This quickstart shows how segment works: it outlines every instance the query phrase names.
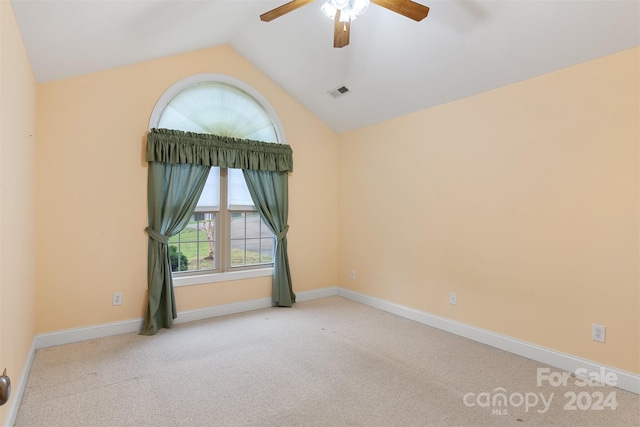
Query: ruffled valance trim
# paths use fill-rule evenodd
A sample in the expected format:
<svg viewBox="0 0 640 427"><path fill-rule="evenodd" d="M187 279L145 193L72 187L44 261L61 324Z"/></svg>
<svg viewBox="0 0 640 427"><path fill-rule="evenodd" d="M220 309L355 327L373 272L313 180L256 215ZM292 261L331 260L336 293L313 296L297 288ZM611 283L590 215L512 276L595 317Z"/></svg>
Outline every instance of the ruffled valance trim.
<svg viewBox="0 0 640 427"><path fill-rule="evenodd" d="M292 150L289 145L259 141L233 138L209 134L203 134L167 129L154 129L147 134L147 140L146 161L151 162L159 162L175 164L194 164L208 166L283 172L289 172L293 170Z"/></svg>

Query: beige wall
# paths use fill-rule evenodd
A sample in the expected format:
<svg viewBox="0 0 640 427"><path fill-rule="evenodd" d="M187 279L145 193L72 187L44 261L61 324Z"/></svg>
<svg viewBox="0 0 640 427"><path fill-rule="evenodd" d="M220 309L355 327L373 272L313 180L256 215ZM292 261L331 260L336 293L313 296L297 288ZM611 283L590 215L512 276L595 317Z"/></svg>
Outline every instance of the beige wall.
<svg viewBox="0 0 640 427"><path fill-rule="evenodd" d="M290 230L288 237L293 284L297 292L335 286L337 279L337 135L285 92L227 46L223 46L39 85L38 90L38 217L38 265L37 332L40 333L141 317L144 313L146 293L146 190L147 170L143 155L145 135L153 107L165 90L184 77L200 73L220 73L233 76L252 86L265 96L282 121L287 140L294 150L294 171L290 176ZM195 309L266 297L270 296L271 278L256 279L176 288L178 311ZM123 292L123 306L111 306L112 293Z"/></svg>
<svg viewBox="0 0 640 427"><path fill-rule="evenodd" d="M20 377L28 357L35 331L36 254L35 247L35 132L36 85L17 26L10 1L1 0L0 5L0 243L0 372L6 367L15 391L20 385ZM8 408L15 398L15 392L9 403L0 408L0 425L4 425Z"/></svg>
<svg viewBox="0 0 640 427"><path fill-rule="evenodd" d="M8 0L0 0L0 369L7 366L16 387L34 334L142 317L146 298L146 165L143 159L144 134L155 102L170 85L191 74L211 72L229 74L255 87L275 107L294 151L295 171L290 177L290 258L295 289L299 292L338 285L354 290L639 374L639 188L638 184L639 48L338 136L230 48L223 46L36 86ZM182 311L267 297L271 288L269 278L177 288L178 310ZM607 344L590 341L590 325L594 322L607 325ZM123 306L110 306L115 291L123 292ZM458 306L448 305L448 291L458 292ZM6 417L6 406L0 408L0 422ZM349 280L349 270L356 270L356 280Z"/></svg>
<svg viewBox="0 0 640 427"><path fill-rule="evenodd" d="M629 371L640 374L639 213L639 52L637 48L468 98L341 135L339 205L340 225L339 286ZM591 341L591 323L607 326L607 344ZM448 305L449 291L457 292L458 306ZM349 270L356 270L356 280L349 280Z"/></svg>

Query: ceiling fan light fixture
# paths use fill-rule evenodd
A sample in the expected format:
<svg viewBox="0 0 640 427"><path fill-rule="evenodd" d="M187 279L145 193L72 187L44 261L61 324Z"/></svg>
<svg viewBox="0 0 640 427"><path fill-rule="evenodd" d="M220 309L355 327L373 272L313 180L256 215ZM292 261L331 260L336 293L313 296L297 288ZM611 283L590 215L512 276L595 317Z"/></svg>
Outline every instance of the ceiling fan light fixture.
<svg viewBox="0 0 640 427"><path fill-rule="evenodd" d="M349 2L351 6L351 9L356 15L360 15L364 13L368 8L370 4L370 0L352 0Z"/></svg>
<svg viewBox="0 0 640 427"><path fill-rule="evenodd" d="M349 6L350 0L328 0L335 8L341 10Z"/></svg>
<svg viewBox="0 0 640 427"><path fill-rule="evenodd" d="M370 3L370 0L327 0L321 8L321 11L328 17L333 20L338 10L340 10L340 22L349 22L355 20L359 14L360 15L366 11Z"/></svg>
<svg viewBox="0 0 640 427"><path fill-rule="evenodd" d="M337 10L337 8L331 4L331 1L327 1L322 5L321 10L325 16L326 16L332 20L334 21Z"/></svg>
<svg viewBox="0 0 640 427"><path fill-rule="evenodd" d="M353 9L349 9L345 8L346 9L341 10L340 21L344 23L349 22L356 20L357 16L358 16Z"/></svg>

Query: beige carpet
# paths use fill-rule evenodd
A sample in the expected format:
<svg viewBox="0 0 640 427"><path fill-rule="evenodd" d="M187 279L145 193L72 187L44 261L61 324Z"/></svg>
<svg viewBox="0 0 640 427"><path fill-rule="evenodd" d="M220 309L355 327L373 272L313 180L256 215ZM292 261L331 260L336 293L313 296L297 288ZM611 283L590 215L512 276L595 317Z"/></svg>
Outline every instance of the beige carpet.
<svg viewBox="0 0 640 427"><path fill-rule="evenodd" d="M128 334L39 350L35 356L15 426L344 426L563 425L640 426L640 396L611 387L577 387L573 377L566 387L537 386L536 373L541 364L338 297L298 303L293 309L273 308L180 325L151 337ZM600 396L610 398L604 409L591 409ZM571 394L587 393L572 405ZM507 396L506 406L499 399L492 401L502 393ZM615 397L616 409L610 409Z"/></svg>

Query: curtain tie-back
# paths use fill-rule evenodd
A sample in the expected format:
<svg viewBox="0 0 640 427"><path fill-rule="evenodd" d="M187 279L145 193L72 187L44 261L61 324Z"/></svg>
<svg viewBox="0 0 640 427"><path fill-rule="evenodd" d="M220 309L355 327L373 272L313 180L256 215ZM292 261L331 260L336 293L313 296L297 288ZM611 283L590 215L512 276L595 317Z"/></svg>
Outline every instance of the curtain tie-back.
<svg viewBox="0 0 640 427"><path fill-rule="evenodd" d="M169 243L169 239L167 236L163 235L148 227L146 227L145 230L149 236L151 238L156 241L160 243L167 244Z"/></svg>
<svg viewBox="0 0 640 427"><path fill-rule="evenodd" d="M288 224L281 232L277 234L277 241L282 241L285 237L288 231L289 227Z"/></svg>

